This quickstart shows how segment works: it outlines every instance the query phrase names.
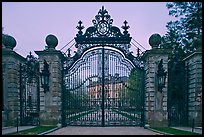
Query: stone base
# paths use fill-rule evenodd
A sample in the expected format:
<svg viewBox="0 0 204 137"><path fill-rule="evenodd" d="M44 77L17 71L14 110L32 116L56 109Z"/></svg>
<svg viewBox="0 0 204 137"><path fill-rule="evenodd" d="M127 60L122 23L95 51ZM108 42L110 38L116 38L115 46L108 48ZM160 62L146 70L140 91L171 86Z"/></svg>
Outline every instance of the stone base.
<svg viewBox="0 0 204 137"><path fill-rule="evenodd" d="M7 115L5 111L2 111L2 127L4 127L8 126L8 117L7 119L8 115L8 113Z"/></svg>
<svg viewBox="0 0 204 137"><path fill-rule="evenodd" d="M196 112L197 111L189 113L190 114L189 117L188 122L188 126L192 127L191 126L193 125L193 121L194 122L194 126L197 127L202 127L202 111L198 111ZM194 121L193 120L194 118Z"/></svg>
<svg viewBox="0 0 204 137"><path fill-rule="evenodd" d="M160 121L156 120L151 120L150 122L149 120L150 126L151 127L168 127L168 120L164 120Z"/></svg>
<svg viewBox="0 0 204 137"><path fill-rule="evenodd" d="M61 121L60 120L61 114L58 112L41 112L40 115L40 125L56 125L60 123Z"/></svg>
<svg viewBox="0 0 204 137"><path fill-rule="evenodd" d="M3 115L7 117L3 117L7 119L4 123L5 125L6 126L16 126L17 124L17 117L19 117L19 113L18 115L19 112L14 111L10 111L6 113ZM19 124L20 122L20 117L18 120Z"/></svg>
<svg viewBox="0 0 204 137"><path fill-rule="evenodd" d="M59 120L49 119L45 119L47 120L40 118L40 125L57 125L58 121Z"/></svg>
<svg viewBox="0 0 204 137"><path fill-rule="evenodd" d="M149 113L149 120L147 120L147 121L151 128L152 127L168 127L168 116L166 111L153 111Z"/></svg>

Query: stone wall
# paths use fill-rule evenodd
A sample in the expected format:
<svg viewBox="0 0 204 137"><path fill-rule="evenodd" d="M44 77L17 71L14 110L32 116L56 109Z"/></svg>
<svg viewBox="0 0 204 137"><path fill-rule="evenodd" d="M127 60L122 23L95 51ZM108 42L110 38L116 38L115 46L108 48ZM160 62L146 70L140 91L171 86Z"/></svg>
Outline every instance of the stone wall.
<svg viewBox="0 0 204 137"><path fill-rule="evenodd" d="M188 123L191 126L194 118L195 122L195 126L202 126L202 52L200 51L196 51L184 59L185 62L185 66L188 67L188 88Z"/></svg>
<svg viewBox="0 0 204 137"><path fill-rule="evenodd" d="M2 121L2 126L12 126L16 125L17 116L20 120L19 113L20 115L20 94L19 85L20 87L19 79L19 75L20 63L21 63L25 62L25 58L16 53L15 51L11 50L3 49L2 52L2 63L3 81L3 102Z"/></svg>

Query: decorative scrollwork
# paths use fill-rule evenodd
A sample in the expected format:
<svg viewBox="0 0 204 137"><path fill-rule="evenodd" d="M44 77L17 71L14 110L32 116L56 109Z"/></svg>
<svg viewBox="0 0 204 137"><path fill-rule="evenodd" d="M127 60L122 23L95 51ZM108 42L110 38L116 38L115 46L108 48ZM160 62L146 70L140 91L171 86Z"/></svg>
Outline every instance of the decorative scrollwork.
<svg viewBox="0 0 204 137"><path fill-rule="evenodd" d="M129 44L131 39L129 36L127 29L130 27L128 26L127 25L127 21L124 22L125 25L121 27L124 29L123 35L121 32L119 28L115 26L112 26L113 20L110 15L109 15L107 10L102 6L102 9L99 10L98 15L95 16L95 19L92 20L93 26L88 27L83 35L83 32L81 31L84 27L81 25L82 23L83 22L79 21L79 26L76 27L79 29L76 39L75 37L76 42L76 46L78 44L105 44L103 43L110 44Z"/></svg>
<svg viewBox="0 0 204 137"><path fill-rule="evenodd" d="M79 30L78 33L75 38L76 43L75 46L77 49L77 51L73 57L70 57L66 67L71 67L75 61L76 61L81 57L83 53L89 49L96 47L98 47L101 45L109 47L113 47L119 50L124 53L127 58L131 60L135 65L139 67L142 66L139 60L140 60L139 56L136 58L132 55L129 49L130 49L131 43L130 45L131 38L129 32L128 34L128 29L130 28L126 19L123 23L125 24L120 28L124 29L123 33L121 33L120 29L117 27L112 25L113 21L113 20L106 9L102 6L98 13L92 21L93 25L87 28L84 34L83 35L82 29L84 29L84 26L82 25L82 21L79 21L78 24L77 29Z"/></svg>

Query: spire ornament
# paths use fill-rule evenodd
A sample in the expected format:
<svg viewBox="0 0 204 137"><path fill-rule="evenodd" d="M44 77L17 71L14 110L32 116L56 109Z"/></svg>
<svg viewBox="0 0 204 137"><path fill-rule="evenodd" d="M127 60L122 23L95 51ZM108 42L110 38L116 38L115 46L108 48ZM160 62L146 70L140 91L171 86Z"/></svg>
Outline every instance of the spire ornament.
<svg viewBox="0 0 204 137"><path fill-rule="evenodd" d="M84 29L84 26L82 26L82 21L81 20L77 23L79 24L76 28L79 30L77 36L79 36L83 34L82 29Z"/></svg>
<svg viewBox="0 0 204 137"><path fill-rule="evenodd" d="M120 27L125 30L123 31L124 35L127 35L128 33L127 29L131 28L126 24L128 23L125 19L124 24L124 26Z"/></svg>

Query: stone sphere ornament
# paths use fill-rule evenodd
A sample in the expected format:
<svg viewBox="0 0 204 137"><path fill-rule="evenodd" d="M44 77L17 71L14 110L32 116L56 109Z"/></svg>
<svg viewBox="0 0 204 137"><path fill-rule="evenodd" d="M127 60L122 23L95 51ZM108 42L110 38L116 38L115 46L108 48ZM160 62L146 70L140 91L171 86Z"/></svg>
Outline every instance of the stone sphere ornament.
<svg viewBox="0 0 204 137"><path fill-rule="evenodd" d="M5 47L5 48L13 50L14 46L15 47L17 43L16 41L12 36L3 34L2 37L2 42Z"/></svg>
<svg viewBox="0 0 204 137"><path fill-rule="evenodd" d="M57 37L51 34L47 36L46 39L46 44L48 45L48 49L55 49L56 45L57 47L58 41Z"/></svg>
<svg viewBox="0 0 204 137"><path fill-rule="evenodd" d="M152 48L158 48L159 44L161 44L161 36L159 34L155 33L156 34L152 34L149 39L149 43L151 47L152 45Z"/></svg>

